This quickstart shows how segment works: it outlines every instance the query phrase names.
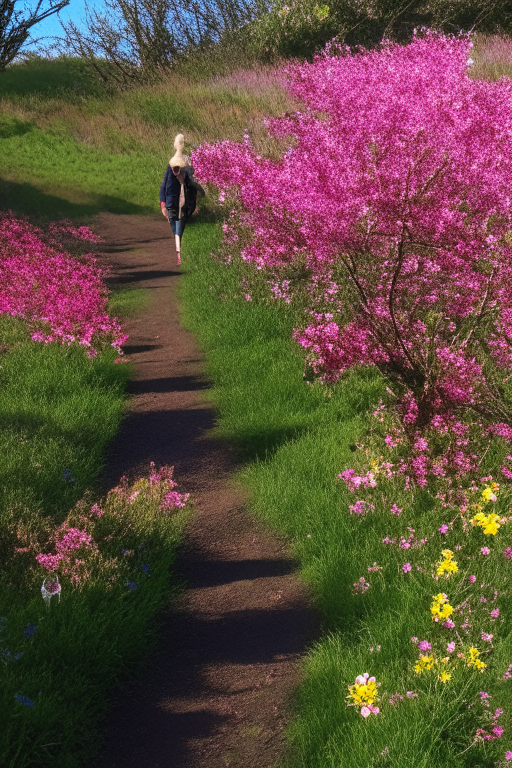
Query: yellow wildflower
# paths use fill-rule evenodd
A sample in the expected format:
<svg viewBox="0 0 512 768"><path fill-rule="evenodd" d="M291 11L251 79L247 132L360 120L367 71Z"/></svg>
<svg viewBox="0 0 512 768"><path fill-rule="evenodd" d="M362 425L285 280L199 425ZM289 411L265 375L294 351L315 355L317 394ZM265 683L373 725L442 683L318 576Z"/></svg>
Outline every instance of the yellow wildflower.
<svg viewBox="0 0 512 768"><path fill-rule="evenodd" d="M445 683L450 680L451 676L451 674L446 672L444 672L439 676L439 680L443 683Z"/></svg>
<svg viewBox="0 0 512 768"><path fill-rule="evenodd" d="M467 665L469 667L473 666L481 671L486 668L487 665L479 658L480 652L474 647L470 647L468 651L468 655L464 657Z"/></svg>
<svg viewBox="0 0 512 768"><path fill-rule="evenodd" d="M446 595L440 592L437 596L433 596L433 602L430 608L433 620L437 622L440 620L446 620L453 612L453 607L448 603L448 599Z"/></svg>
<svg viewBox="0 0 512 768"><path fill-rule="evenodd" d="M450 553L450 558L446 559L439 561L437 571L437 575L441 577L444 573L448 578L453 572L453 574L458 572L457 562L451 558L453 558L453 554L448 550L443 550L443 555L446 551Z"/></svg>
<svg viewBox="0 0 512 768"><path fill-rule="evenodd" d="M349 694L346 698L349 700L349 705L363 706L366 705L372 705L379 700L377 694L378 693L377 689L378 685L374 677L369 677L367 672L364 674L357 677L354 685L348 686Z"/></svg>
<svg viewBox="0 0 512 768"><path fill-rule="evenodd" d="M432 655L426 655L420 654L419 660L416 663L414 667L415 674L421 674L426 671L430 670L438 663L436 658Z"/></svg>
<svg viewBox="0 0 512 768"><path fill-rule="evenodd" d="M315 6L314 11L316 16L319 21L324 20L329 14L329 6L327 5L322 5L320 6Z"/></svg>
<svg viewBox="0 0 512 768"><path fill-rule="evenodd" d="M486 515L481 512L473 517L472 522L473 526L477 525L483 528L484 535L495 535L501 526L502 522L499 515L492 513Z"/></svg>
<svg viewBox="0 0 512 768"><path fill-rule="evenodd" d="M496 492L497 492L500 486L496 483L492 483L492 485L485 488L482 493L482 499L486 502L490 501L494 502L497 500L497 496Z"/></svg>

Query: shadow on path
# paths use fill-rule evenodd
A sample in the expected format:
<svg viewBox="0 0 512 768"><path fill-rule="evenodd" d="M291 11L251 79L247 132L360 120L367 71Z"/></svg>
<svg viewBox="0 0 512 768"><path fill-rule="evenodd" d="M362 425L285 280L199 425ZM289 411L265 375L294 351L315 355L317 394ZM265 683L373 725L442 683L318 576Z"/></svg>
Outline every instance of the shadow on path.
<svg viewBox="0 0 512 768"><path fill-rule="evenodd" d="M181 328L176 294L177 274L167 222L155 217L116 217L105 214L99 218L95 228L106 238L108 259L113 263L115 281L151 288L150 304L142 317L129 322L130 339L125 351L134 369L127 417L112 447L102 481L106 489L116 484L123 473L132 476L148 469L149 462L174 465L180 492L191 492L196 499L196 513L177 561L176 570L188 585L178 605L174 604L163 614L163 640L143 679L132 682L116 699L103 751L90 768L221 768L237 766L265 768L274 764L284 749L283 732L289 715L287 709L290 694L300 680L299 663L306 648L318 634L318 618L308 605L307 593L295 575L296 567L280 541L263 530L245 510L243 494L233 489L231 481L236 464L232 448L212 434L216 415L206 399L209 383L203 375L204 363L191 334Z"/></svg>

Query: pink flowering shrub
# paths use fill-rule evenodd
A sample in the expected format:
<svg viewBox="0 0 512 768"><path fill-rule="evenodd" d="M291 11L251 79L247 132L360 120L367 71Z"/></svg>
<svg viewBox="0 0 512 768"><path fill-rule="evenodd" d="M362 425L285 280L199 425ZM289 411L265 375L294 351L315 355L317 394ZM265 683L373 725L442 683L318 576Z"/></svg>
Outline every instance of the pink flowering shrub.
<svg viewBox="0 0 512 768"><path fill-rule="evenodd" d="M302 268L310 289L312 321L295 335L316 375L331 382L354 366L376 365L394 385L404 404L403 422L415 430L425 428L436 414L447 415L470 407L486 419L507 422L511 415L504 398L504 380L512 362L512 199L509 180L512 151L512 85L506 79L495 83L476 81L467 76L470 40L427 33L403 47L386 43L378 50L354 54L334 47L315 62L289 68L290 91L305 102L305 110L267 122L270 134L289 142L289 148L278 162L258 156L247 135L242 144L202 145L192 158L199 177L218 186L224 195L238 191L241 208L238 218L239 230L252 236L239 238L242 258L267 272L279 296L287 292L282 276L294 265ZM232 209L229 224L231 243L236 225Z"/></svg>
<svg viewBox="0 0 512 768"><path fill-rule="evenodd" d="M32 525L18 524L17 535L20 546L16 548L17 555L28 557L27 567L33 571L36 562L46 574L57 574L64 587L66 581L81 589L89 580L112 584L122 579L131 579L137 577L137 570L148 571L143 562L151 558L151 552L164 544L167 536L175 537L177 531L165 521L188 505L189 495L175 491L177 484L173 479L173 467L163 467L157 470L152 462L149 478L142 478L130 485L124 476L117 487L111 490L101 505L80 501L61 525L53 526L48 518L42 522L37 533Z"/></svg>
<svg viewBox="0 0 512 768"><path fill-rule="evenodd" d="M68 222L55 223L49 226L47 234L10 214L0 215L0 281L2 285L0 296L0 312L26 319L33 330L33 340L47 342L58 341L64 344L77 343L87 348L90 355L95 355L98 349L109 343L120 353L122 345L126 339L116 318L110 318L106 310L108 293L103 281L103 273L92 256L85 256L79 261L60 249L64 238L71 238L94 243L98 238L86 227L75 228Z"/></svg>

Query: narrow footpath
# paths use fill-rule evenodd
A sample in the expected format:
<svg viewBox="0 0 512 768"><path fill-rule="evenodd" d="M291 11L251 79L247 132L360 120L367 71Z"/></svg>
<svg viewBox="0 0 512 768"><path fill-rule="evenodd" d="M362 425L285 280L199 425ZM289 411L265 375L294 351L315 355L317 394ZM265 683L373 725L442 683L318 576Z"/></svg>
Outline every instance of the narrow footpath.
<svg viewBox="0 0 512 768"><path fill-rule="evenodd" d="M105 239L103 258L112 265L114 283L149 289L152 299L142 314L127 324L130 337L124 350L134 369L127 416L110 452L102 483L107 490L118 482L121 475L133 476L147 471L149 462L174 465L180 492L190 492L197 501L196 515L189 525L176 567L188 585L178 605L171 605L164 615L163 641L144 678L131 683L117 698L107 725L105 746L90 768L221 768L236 766L265 768L275 766L284 749L284 729L289 719L290 694L300 681L300 661L308 645L318 636L318 618L308 603L307 591L294 574L296 568L281 541L264 531L244 508L244 496L232 486L237 460L230 446L210 434L216 418L209 401L204 359L193 336L180 325L177 286L182 267L177 269L170 228L164 218L101 214L92 228Z"/></svg>

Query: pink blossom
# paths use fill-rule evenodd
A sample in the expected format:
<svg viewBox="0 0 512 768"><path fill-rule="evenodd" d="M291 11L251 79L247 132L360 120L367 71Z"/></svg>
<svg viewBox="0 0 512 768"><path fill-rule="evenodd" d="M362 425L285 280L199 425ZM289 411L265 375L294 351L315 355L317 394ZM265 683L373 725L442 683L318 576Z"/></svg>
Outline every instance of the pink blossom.
<svg viewBox="0 0 512 768"><path fill-rule="evenodd" d="M354 592L359 593L363 593L368 589L370 588L370 584L366 581L364 577L360 577L360 579L355 583L353 585Z"/></svg>
<svg viewBox="0 0 512 768"><path fill-rule="evenodd" d="M412 567L410 563L405 563L402 567L403 570L405 574L406 573L410 572L412 569Z"/></svg>
<svg viewBox="0 0 512 768"><path fill-rule="evenodd" d="M377 706L371 705L366 705L361 708L360 712L363 717L366 718L372 713L376 715L378 714L380 710Z"/></svg>
<svg viewBox="0 0 512 768"><path fill-rule="evenodd" d="M369 513L374 511L375 507L371 503L361 500L360 500L349 506L350 514L361 515L365 515Z"/></svg>
<svg viewBox="0 0 512 768"><path fill-rule="evenodd" d="M410 387L396 407L415 449L404 462L403 478L424 488L430 477L463 476L478 467L477 455L464 436L447 428L459 410L483 403L493 412L487 377L492 364L497 378L512 368L512 245L506 238L512 227L512 200L509 192L512 149L512 92L508 80L477 81L468 76L469 40L426 31L404 46L386 41L378 48L349 55L331 45L329 53L288 67L289 91L305 104L298 111L267 121L269 135L294 146L278 159L261 158L249 141L201 146L192 157L198 176L237 197L241 208L231 225L251 234L239 256L277 284L284 269L306 267L311 321L294 333L314 374L324 381L334 381L351 368L362 365L375 366L396 382ZM431 456L425 424L435 418L450 446L439 456ZM497 418L493 433L507 441L510 429ZM485 333L465 333L463 329L477 327L485 310ZM354 475L348 489L357 490L366 478ZM321 170L311 160L313 136L316 156L323 158ZM226 160L219 166L219 151ZM423 434L413 433L418 424Z"/></svg>
<svg viewBox="0 0 512 768"><path fill-rule="evenodd" d="M491 618L495 619L496 618L499 616L500 612L499 608L494 608L490 613Z"/></svg>
<svg viewBox="0 0 512 768"><path fill-rule="evenodd" d="M489 555L490 553L490 549L487 547L482 547L481 550L480 550L483 555Z"/></svg>
<svg viewBox="0 0 512 768"><path fill-rule="evenodd" d="M476 579L476 576L474 575L470 575L468 578L468 582L471 583L475 583Z"/></svg>
<svg viewBox="0 0 512 768"><path fill-rule="evenodd" d="M512 547L507 547L504 552L505 557L509 558L507 559L512 559Z"/></svg>
<svg viewBox="0 0 512 768"><path fill-rule="evenodd" d="M108 292L102 280L103 274L92 256L83 257L80 261L57 249L55 237L50 245L45 241L41 230L9 214L1 214L0 219L0 279L3 289L0 299L0 313L25 318L33 329L32 340L49 343L55 341L68 345L76 342L93 352L97 346L110 344L119 351L127 336L123 334L116 318L111 319L106 312ZM66 223L59 228L81 239L93 240L98 239L86 228L74 228ZM54 236L58 231L58 225L50 226L49 230Z"/></svg>
<svg viewBox="0 0 512 768"><path fill-rule="evenodd" d="M432 648L431 644L427 641L424 640L419 642L419 649L422 651L427 651L432 649Z"/></svg>
<svg viewBox="0 0 512 768"><path fill-rule="evenodd" d="M446 534L448 531L449 530L447 525L445 524L444 524L438 529L442 534Z"/></svg>
<svg viewBox="0 0 512 768"><path fill-rule="evenodd" d="M452 641L447 644L447 652L449 653L453 653L455 649L456 645L456 643Z"/></svg>
<svg viewBox="0 0 512 768"><path fill-rule="evenodd" d="M50 573L55 571L58 569L62 559L62 554L57 554L55 555L39 553L36 557L36 560Z"/></svg>
<svg viewBox="0 0 512 768"><path fill-rule="evenodd" d="M189 497L189 494L180 494L174 491L169 491L164 497L161 503L160 508L164 510L170 509L176 507L184 507Z"/></svg>

